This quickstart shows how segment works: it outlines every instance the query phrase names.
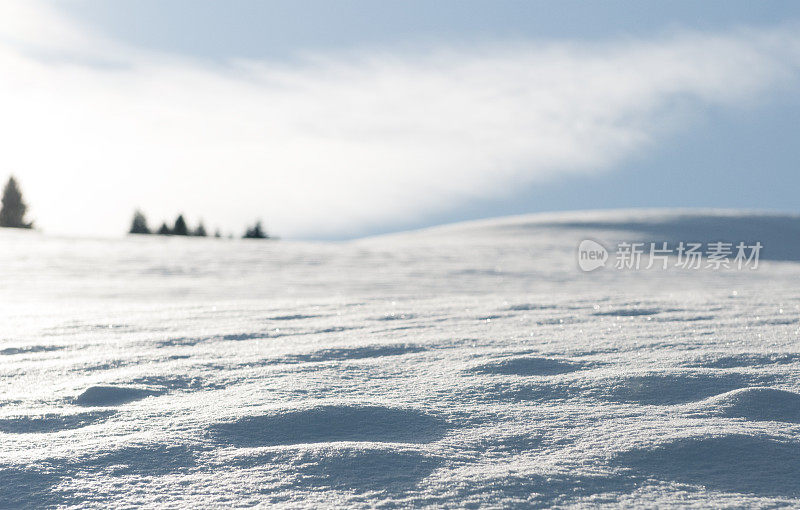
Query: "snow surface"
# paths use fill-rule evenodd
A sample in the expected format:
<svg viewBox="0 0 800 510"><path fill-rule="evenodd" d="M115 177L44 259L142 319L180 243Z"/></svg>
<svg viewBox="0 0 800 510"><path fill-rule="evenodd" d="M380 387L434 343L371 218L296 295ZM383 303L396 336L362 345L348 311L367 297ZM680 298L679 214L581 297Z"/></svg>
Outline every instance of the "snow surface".
<svg viewBox="0 0 800 510"><path fill-rule="evenodd" d="M463 224L343 243L309 243L144 237L113 240L56 238L34 232L0 231L0 442L0 507L83 506L219 507L276 504L288 507L397 506L751 506L800 505L800 293L800 218L727 211L616 211L539 215ZM578 271L575 254L578 241L588 237L601 240L761 240L765 246L760 267L754 271Z"/></svg>

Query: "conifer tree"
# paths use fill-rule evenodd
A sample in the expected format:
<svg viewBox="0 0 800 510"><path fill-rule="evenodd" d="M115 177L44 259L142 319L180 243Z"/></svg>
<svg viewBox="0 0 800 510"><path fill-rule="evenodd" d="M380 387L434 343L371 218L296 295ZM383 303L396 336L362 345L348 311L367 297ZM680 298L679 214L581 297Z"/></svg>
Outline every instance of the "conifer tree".
<svg viewBox="0 0 800 510"><path fill-rule="evenodd" d="M24 201L16 180L12 175L7 182L3 190L2 203L0 210L0 227L21 228L32 228L32 223L25 222L25 215L27 210L27 206Z"/></svg>
<svg viewBox="0 0 800 510"><path fill-rule="evenodd" d="M188 227L182 215L179 215L175 222L174 226L172 230L172 235L178 235L185 236L189 235Z"/></svg>
<svg viewBox="0 0 800 510"><path fill-rule="evenodd" d="M270 237L263 231L261 221L257 221L254 226L247 229L245 234L242 238L251 239L266 239Z"/></svg>
<svg viewBox="0 0 800 510"><path fill-rule="evenodd" d="M150 234L151 232L147 224L147 220L141 210L136 210L135 212L129 232L131 234Z"/></svg>
<svg viewBox="0 0 800 510"><path fill-rule="evenodd" d="M206 237L207 233L205 228L203 222L201 221L193 232L194 237L195 236Z"/></svg>

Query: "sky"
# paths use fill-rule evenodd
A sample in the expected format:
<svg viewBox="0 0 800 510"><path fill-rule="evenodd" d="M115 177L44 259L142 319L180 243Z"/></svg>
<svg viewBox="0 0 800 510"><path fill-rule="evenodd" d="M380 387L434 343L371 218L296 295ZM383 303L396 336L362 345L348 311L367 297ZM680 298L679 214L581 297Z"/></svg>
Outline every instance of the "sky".
<svg viewBox="0 0 800 510"><path fill-rule="evenodd" d="M1 0L0 11L0 180L13 173L19 180L37 226L50 234L122 236L136 207L143 209L153 227L183 212L190 221L237 234L259 217L271 233L290 239L343 239L464 220L554 210L644 207L725 207L800 212L800 143L800 2L716 2L354 1L62 0Z"/></svg>

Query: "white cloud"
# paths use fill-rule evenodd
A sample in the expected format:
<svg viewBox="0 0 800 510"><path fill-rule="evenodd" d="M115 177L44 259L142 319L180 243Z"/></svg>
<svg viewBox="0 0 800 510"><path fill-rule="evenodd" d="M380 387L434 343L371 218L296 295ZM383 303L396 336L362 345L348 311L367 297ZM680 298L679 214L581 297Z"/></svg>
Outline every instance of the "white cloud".
<svg viewBox="0 0 800 510"><path fill-rule="evenodd" d="M291 64L239 60L220 67L187 58L140 51L98 37L37 3L4 3L0 23L0 172L19 175L38 224L48 231L113 234L125 229L134 206L141 206L153 220L173 217L179 210L204 217L209 224L238 229L257 215L265 219L271 229L284 236L351 234L369 226L395 226L463 205L475 197L502 197L523 186L569 173L602 171L651 143L666 130L677 128L697 105L740 106L795 80L800 59L800 38L790 29L736 31L724 34L683 33L649 40L628 40L596 44L499 44L410 52L372 51L343 55L319 55Z"/></svg>

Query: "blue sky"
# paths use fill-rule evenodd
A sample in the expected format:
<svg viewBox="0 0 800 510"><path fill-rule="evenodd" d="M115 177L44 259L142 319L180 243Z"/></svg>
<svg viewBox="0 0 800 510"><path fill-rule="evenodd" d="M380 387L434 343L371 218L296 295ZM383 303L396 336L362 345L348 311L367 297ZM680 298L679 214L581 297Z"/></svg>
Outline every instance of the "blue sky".
<svg viewBox="0 0 800 510"><path fill-rule="evenodd" d="M13 109L32 129L6 128L20 140L20 152L0 160L20 177L39 225L47 231L111 235L125 228L133 207L143 207L154 223L181 213L233 232L251 218L261 217L279 236L305 238L343 238L476 218L552 210L641 207L723 207L799 211L800 97L798 90L800 2L481 2L475 1L401 2L125 1L73 0L19 6L21 23L0 25L0 42L6 41L6 71L31 73L5 95L21 97L17 104L41 105L45 97L60 129L35 129L36 107ZM56 192L72 186L110 214L74 227L93 208L59 204ZM31 83L65 83L37 96L29 92ZM53 144L51 160L21 148Z"/></svg>
<svg viewBox="0 0 800 510"><path fill-rule="evenodd" d="M628 36L648 36L656 32L675 29L717 30L741 26L771 26L800 18L800 4L790 1L772 2L735 1L611 1L459 0L360 1L348 0L281 1L239 0L224 2L212 0L125 0L113 2L102 0L68 0L62 4L67 11L112 35L137 45L209 58L251 57L256 58L290 58L305 50L360 48L365 46L410 45L444 41L468 43L483 40L530 39L597 39Z"/></svg>

